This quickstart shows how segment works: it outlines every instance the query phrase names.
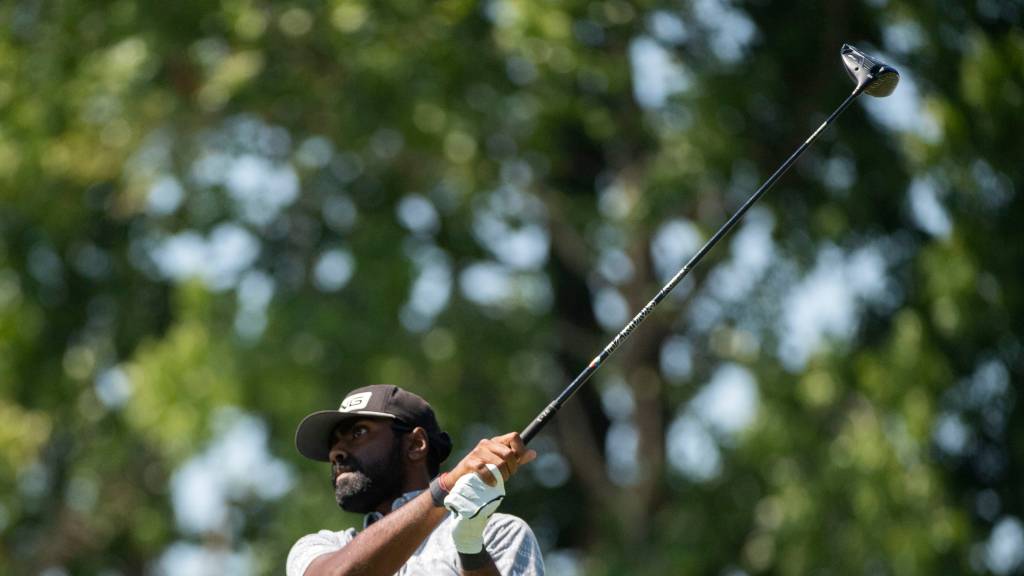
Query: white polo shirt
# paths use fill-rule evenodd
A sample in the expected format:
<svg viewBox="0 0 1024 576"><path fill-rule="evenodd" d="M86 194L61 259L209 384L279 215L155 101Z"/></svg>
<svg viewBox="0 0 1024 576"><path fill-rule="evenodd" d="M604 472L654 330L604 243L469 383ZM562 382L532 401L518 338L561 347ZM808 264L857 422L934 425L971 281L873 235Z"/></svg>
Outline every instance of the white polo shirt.
<svg viewBox="0 0 1024 576"><path fill-rule="evenodd" d="M502 576L544 576L544 569L542 555L533 533L528 524L519 518L508 514L495 513L489 520L484 531L484 547L493 559ZM402 568L397 572L395 576L460 576L461 567L451 534L453 517L449 514L436 529L424 540ZM297 541L290 550L287 561L287 576L302 576L315 558L341 549L355 538L358 532L353 528L337 532L326 530L304 536ZM392 511L397 509L417 496L422 491L414 491L405 494L393 502ZM382 516L375 512L365 515L364 528Z"/></svg>

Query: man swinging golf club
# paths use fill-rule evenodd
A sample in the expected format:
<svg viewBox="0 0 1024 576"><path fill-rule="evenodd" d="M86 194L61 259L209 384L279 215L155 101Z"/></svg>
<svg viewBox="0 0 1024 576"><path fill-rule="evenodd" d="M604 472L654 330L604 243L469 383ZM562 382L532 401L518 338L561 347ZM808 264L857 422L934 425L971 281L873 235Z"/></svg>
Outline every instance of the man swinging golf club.
<svg viewBox="0 0 1024 576"><path fill-rule="evenodd" d="M331 462L337 502L345 510L367 513L365 530L357 535L354 530L336 533L325 530L298 540L288 557L288 576L304 574L479 574L539 574L544 571L533 535L521 519L497 514L487 523L504 494L503 481L536 456L524 447L663 300L740 220L753 204L765 194L816 139L858 96L887 97L900 82L897 69L847 44L839 51L846 71L855 84L854 90L626 325L589 364L520 434L513 433L483 441L447 475L435 476L440 463L450 453L451 441L438 427L432 411L421 398L394 387L370 387L351 392L337 412L313 413L302 422L297 434L297 447L307 457ZM441 506L452 511L448 517Z"/></svg>
<svg viewBox="0 0 1024 576"><path fill-rule="evenodd" d="M529 526L520 518L495 512L504 496L504 484L520 467L536 458L515 432L482 441L449 471L439 475L440 466L453 449L449 435L442 431L429 404L419 396L395 386L373 385L351 391L337 410L314 412L301 421L296 433L296 447L305 457L331 463L331 477L336 501L343 510L364 514L364 530L322 531L301 537L293 546L287 558L287 576L305 576L353 574L414 576L473 575L533 576L545 573L540 549Z"/></svg>

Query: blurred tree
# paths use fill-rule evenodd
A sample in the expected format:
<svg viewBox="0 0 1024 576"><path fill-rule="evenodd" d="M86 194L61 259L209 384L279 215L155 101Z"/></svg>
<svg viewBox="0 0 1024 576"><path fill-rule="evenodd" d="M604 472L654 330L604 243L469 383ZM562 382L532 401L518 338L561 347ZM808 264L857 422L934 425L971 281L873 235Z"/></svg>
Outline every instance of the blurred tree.
<svg viewBox="0 0 1024 576"><path fill-rule="evenodd" d="M1024 366L1020 339L1024 300L1017 110L1024 95L1024 40L1017 3L876 3L652 2L406 1L95 3L13 1L0 7L0 568L11 573L277 573L292 542L307 531L357 522L332 509L321 469L295 455L291 435L302 414L336 403L346 388L380 380L414 388L432 400L463 450L482 435L523 427L847 93L836 53L843 42L866 43L902 69L903 82L890 100L861 102L821 139L737 231L648 322L535 443L543 457L515 482L505 508L528 519L544 543L552 573L620 574L1013 573L1024 565L1022 514L1024 419L1015 399Z"/></svg>

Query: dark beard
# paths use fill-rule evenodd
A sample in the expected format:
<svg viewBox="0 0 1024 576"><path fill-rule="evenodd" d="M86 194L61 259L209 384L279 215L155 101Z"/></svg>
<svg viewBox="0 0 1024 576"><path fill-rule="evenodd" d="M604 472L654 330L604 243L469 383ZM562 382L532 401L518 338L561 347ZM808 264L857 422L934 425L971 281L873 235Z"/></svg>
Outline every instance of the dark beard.
<svg viewBox="0 0 1024 576"><path fill-rule="evenodd" d="M337 467L352 472L335 485L335 497L337 503L344 511L363 514L375 511L385 501L400 496L404 481L404 468L402 464L402 439L396 438L392 449L387 458L364 464L352 457L332 467L332 485L337 475Z"/></svg>

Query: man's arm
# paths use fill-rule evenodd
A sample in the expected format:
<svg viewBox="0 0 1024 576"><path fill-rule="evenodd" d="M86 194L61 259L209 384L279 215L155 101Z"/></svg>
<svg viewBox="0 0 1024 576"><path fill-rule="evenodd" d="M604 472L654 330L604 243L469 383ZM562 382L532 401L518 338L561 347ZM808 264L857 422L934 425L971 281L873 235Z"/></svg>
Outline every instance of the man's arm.
<svg viewBox="0 0 1024 576"><path fill-rule="evenodd" d="M504 495L503 482L515 474L520 465L528 463L536 457L536 452L527 449L516 432L488 440L482 440L478 447L459 464L453 472L464 474L473 473L489 485L497 486ZM485 507L476 518L458 518L453 532L456 542L462 576L502 576L492 556L484 546L484 532L490 518L500 503L500 501ZM478 452L491 457L479 459L473 458ZM493 459L495 455L500 456L500 460Z"/></svg>
<svg viewBox="0 0 1024 576"><path fill-rule="evenodd" d="M319 556L307 569L306 576L338 575L358 574L363 575L380 574L391 575L396 573L418 547L449 513L446 509L435 507L427 491L404 506L374 523L343 548L336 552ZM459 554L462 576L502 576L490 555L485 549L476 554Z"/></svg>
<svg viewBox="0 0 1024 576"><path fill-rule="evenodd" d="M320 556L313 561L305 572L305 576L345 576L349 575L372 576L391 576L398 572L420 545L443 520L448 513L447 509L435 507L429 491L425 491L403 506L375 522L338 551Z"/></svg>
<svg viewBox="0 0 1024 576"><path fill-rule="evenodd" d="M372 524L341 549L317 557L307 568L304 576L392 576L404 565L420 545L437 527L449 513L445 508L435 506L429 490L423 492L411 501ZM491 439L483 440L448 474L449 481L454 482L464 475L475 473L490 485L497 481L486 465L496 465L504 478L512 476L521 464L526 464L536 458L536 453L526 448L516 432ZM500 574L490 560L491 572L472 571L467 574L492 576Z"/></svg>
<svg viewBox="0 0 1024 576"><path fill-rule="evenodd" d="M396 573L421 543L440 523L449 513L446 509L435 507L429 493L425 492L398 510L374 523L346 546L333 553L325 554L315 559L306 570L306 576L313 576L358 574L362 575L381 574L391 575ZM493 560L485 549L477 554L459 554L461 573L465 576L501 576ZM381 564L391 559L391 564Z"/></svg>

